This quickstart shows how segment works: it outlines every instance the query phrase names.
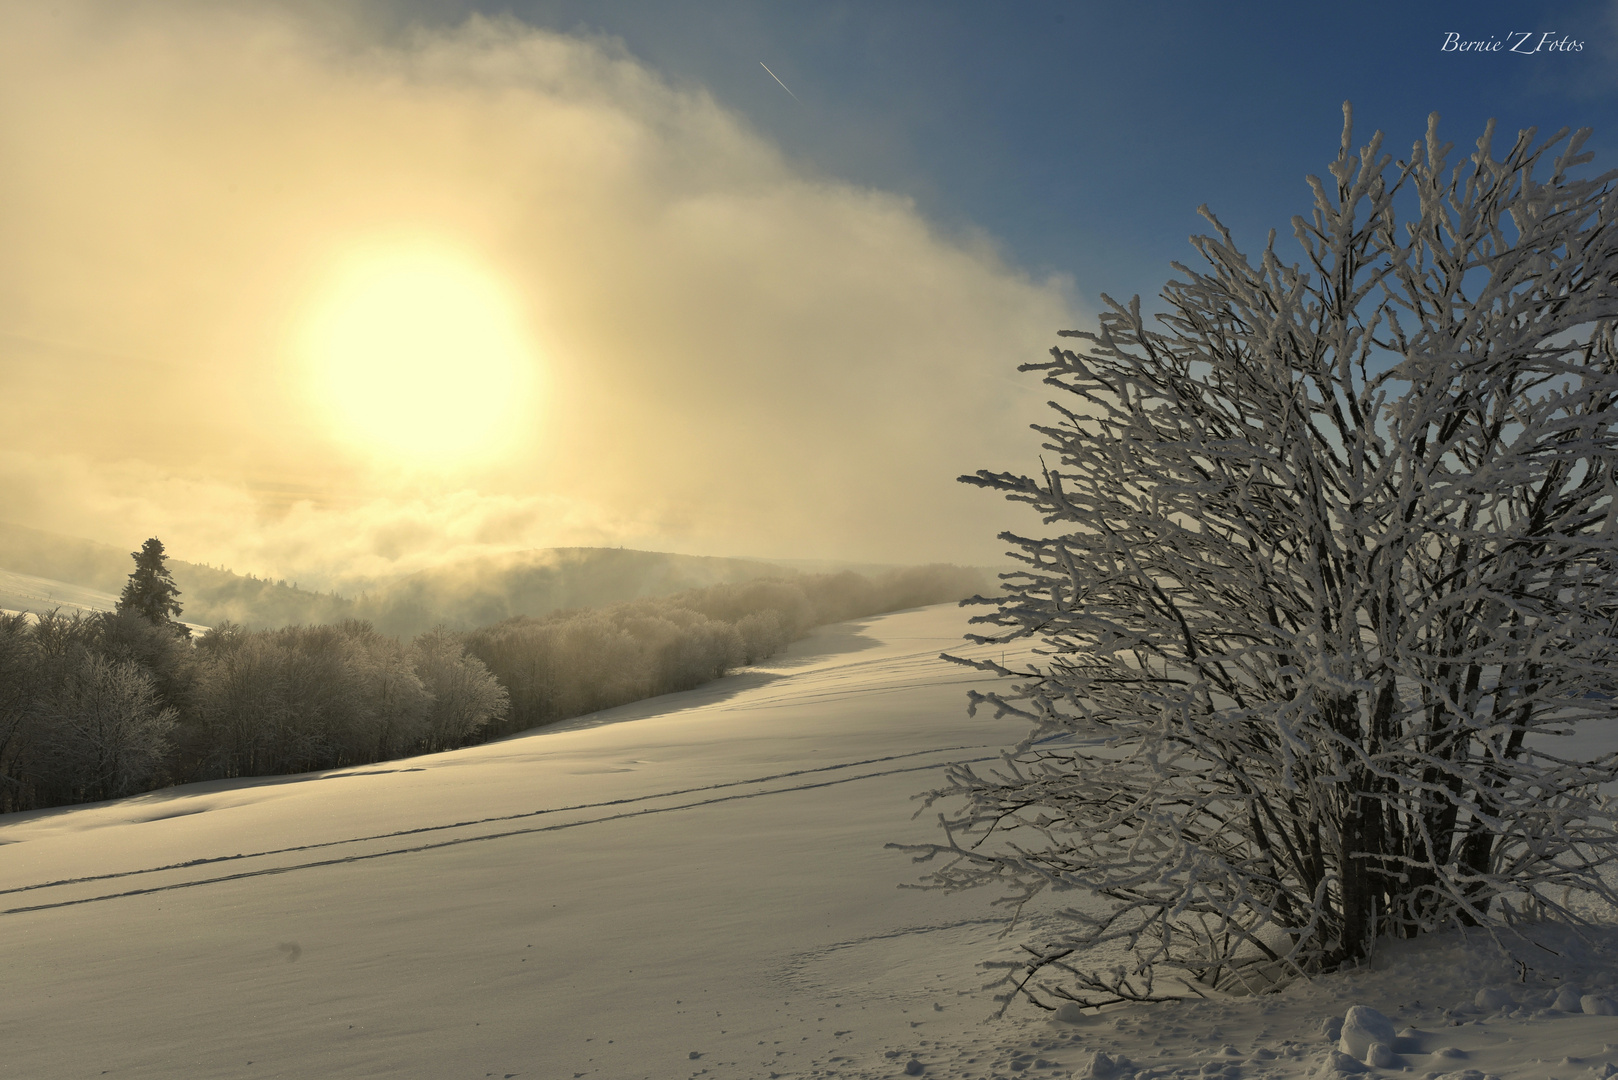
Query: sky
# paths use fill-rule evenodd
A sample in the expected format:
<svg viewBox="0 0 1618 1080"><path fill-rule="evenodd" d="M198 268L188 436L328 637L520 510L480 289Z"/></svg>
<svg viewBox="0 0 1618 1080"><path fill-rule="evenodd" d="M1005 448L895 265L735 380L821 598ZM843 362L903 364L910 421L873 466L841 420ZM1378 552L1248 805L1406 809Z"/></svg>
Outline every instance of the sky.
<svg viewBox="0 0 1618 1080"><path fill-rule="evenodd" d="M0 0L0 387L0 518L132 547L157 534L176 557L332 588L491 551L581 544L773 558L989 563L1006 547L996 533L1041 527L1026 511L954 480L967 471L1038 469L1046 390L1016 366L1039 360L1062 329L1090 326L1102 295L1153 297L1190 250L1206 203L1251 252L1310 205L1305 179L1336 155L1345 99L1354 102L1357 142L1381 128L1395 152L1421 136L1431 111L1462 154L1493 116L1506 140L1520 127L1592 126L1597 168L1618 166L1618 4L1363 4L1349 13L1290 4L617 2ZM1459 41L1502 44L1492 52L1445 48Z"/></svg>

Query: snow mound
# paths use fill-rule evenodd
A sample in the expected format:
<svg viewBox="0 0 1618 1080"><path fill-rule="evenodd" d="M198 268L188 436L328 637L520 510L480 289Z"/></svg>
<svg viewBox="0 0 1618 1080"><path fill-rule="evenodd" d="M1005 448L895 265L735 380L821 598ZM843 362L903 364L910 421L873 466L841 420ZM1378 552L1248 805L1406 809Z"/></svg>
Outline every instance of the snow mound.
<svg viewBox="0 0 1618 1080"><path fill-rule="evenodd" d="M1342 1025L1338 1048L1342 1053L1368 1064L1387 1065L1389 1061L1372 1062L1373 1057L1391 1058L1391 1047L1395 1038L1395 1030L1392 1023L1385 1015L1368 1006L1356 1005L1348 1009ZM1374 1047L1382 1047L1382 1054L1373 1054Z"/></svg>

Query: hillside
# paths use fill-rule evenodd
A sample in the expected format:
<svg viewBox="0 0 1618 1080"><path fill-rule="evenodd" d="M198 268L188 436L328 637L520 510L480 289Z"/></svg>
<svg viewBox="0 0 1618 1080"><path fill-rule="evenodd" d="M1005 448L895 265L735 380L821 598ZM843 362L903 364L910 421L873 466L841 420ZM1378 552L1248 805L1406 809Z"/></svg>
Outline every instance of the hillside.
<svg viewBox="0 0 1618 1080"><path fill-rule="evenodd" d="M212 626L226 620L255 629L366 618L385 633L408 637L440 624L468 630L516 615L542 615L558 609L596 607L711 585L795 574L796 570L756 560L692 556L616 548L558 548L466 559L375 586L356 598L312 591L284 581L265 579L171 557L168 564L180 591L187 621ZM130 551L109 545L0 522L0 569L46 583L26 590L35 602L0 606L33 610L41 592L66 597L76 589L117 597L132 567ZM86 606L64 600L62 607Z"/></svg>
<svg viewBox="0 0 1618 1080"><path fill-rule="evenodd" d="M385 585L357 600L355 612L384 632L404 636L416 634L441 622L460 629L488 625L515 615L542 615L560 609L597 607L713 585L793 575L795 571L757 560L693 556L617 548L556 548L469 559L424 571Z"/></svg>
<svg viewBox="0 0 1618 1080"><path fill-rule="evenodd" d="M79 586L53 579L21 574L0 568L0 612L32 612L39 614L54 610L70 615L75 612L86 613L115 610L118 598L114 593ZM205 632L210 626L187 620L181 620L195 632Z"/></svg>
<svg viewBox="0 0 1618 1080"><path fill-rule="evenodd" d="M1390 944L1368 970L1320 979L1277 995L1115 1009L1062 1022L1022 1004L998 1020L981 961L1008 958L1071 894L1024 913L1013 931L986 893L942 894L900 888L924 871L884 844L936 839L936 827L910 796L939 782L944 762L990 759L1023 732L1021 723L966 717L963 694L973 675L936 659L940 648L958 649L966 614L940 606L823 628L775 662L704 687L468 750L334 772L193 785L110 803L0 817L0 959L18 990L0 1000L8 1074L46 1080L80 1076L641 1078L1081 1077L1288 1080L1339 1075L1324 1028L1357 1003L1396 1018L1398 1061L1379 1075L1515 1080L1603 1077L1618 1069L1618 1016L1557 1012L1552 999L1569 982L1609 997L1618 981L1609 929L1591 950L1545 934L1549 950L1525 970L1502 961L1481 935Z"/></svg>
<svg viewBox="0 0 1618 1080"><path fill-rule="evenodd" d="M226 620L253 627L276 627L293 624L327 623L357 617L352 602L339 596L302 589L283 581L273 581L171 557L167 563L180 590L186 621L210 626ZM14 574L48 581L47 592L67 597L75 588L110 596L115 600L133 567L131 552L145 537L132 539L129 549L0 522L0 567ZM63 609L85 606L88 611L105 609L64 601ZM0 605L34 611L34 605Z"/></svg>
<svg viewBox="0 0 1618 1080"><path fill-rule="evenodd" d="M114 610L118 597L111 593L58 580L0 569L0 611L30 611L36 613L59 609L65 613L105 611Z"/></svg>

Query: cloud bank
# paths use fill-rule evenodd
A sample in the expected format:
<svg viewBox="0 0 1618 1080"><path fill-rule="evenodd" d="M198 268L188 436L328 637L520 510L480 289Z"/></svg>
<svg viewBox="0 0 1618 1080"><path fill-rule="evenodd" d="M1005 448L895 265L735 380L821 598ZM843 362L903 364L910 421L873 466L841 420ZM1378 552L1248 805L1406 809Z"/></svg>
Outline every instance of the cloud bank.
<svg viewBox="0 0 1618 1080"><path fill-rule="evenodd" d="M902 195L850 186L786 158L768 139L697 87L672 85L615 44L480 17L455 28L383 33L357 7L317 16L291 8L190 3L64 3L0 5L0 373L10 405L0 437L0 500L17 523L126 543L157 533L182 557L313 582L409 571L452 555L558 544L619 544L699 553L901 561L984 561L1001 549L993 534L1015 516L953 477L980 467L1029 467L1044 394L1015 370L1079 320L1064 280L1034 280L1005 263L988 244L939 234ZM424 470L342 438L295 345L343 260L396 243L443 245L495 275L521 306L539 389L499 456Z"/></svg>

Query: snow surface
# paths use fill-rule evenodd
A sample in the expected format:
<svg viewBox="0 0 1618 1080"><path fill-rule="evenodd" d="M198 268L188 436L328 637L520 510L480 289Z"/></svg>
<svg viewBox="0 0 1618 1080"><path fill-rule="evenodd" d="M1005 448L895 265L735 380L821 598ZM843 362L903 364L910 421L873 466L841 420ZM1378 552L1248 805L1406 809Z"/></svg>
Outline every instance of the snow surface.
<svg viewBox="0 0 1618 1080"><path fill-rule="evenodd" d="M1368 1075L1528 1078L1607 1076L1618 1061L1618 1016L1557 1011L1554 1005L1618 996L1618 931L1594 951L1548 932L1534 968L1515 967L1478 934L1387 945L1371 967L1260 998L1118 1008L1064 1022L1023 1003L999 1020L979 962L1016 952L989 894L902 890L921 870L883 844L937 839L930 814L914 819L912 794L933 784L943 762L993 756L1023 733L1018 722L966 717L963 697L975 674L935 659L941 650L959 651L967 613L940 606L824 628L773 663L706 686L463 751L318 774L192 785L110 803L0 818L0 958L9 988L0 1003L0 1077L567 1077L1306 1077L1362 1068L1335 1048L1346 1009L1364 1004L1396 1026L1393 1066Z"/></svg>

